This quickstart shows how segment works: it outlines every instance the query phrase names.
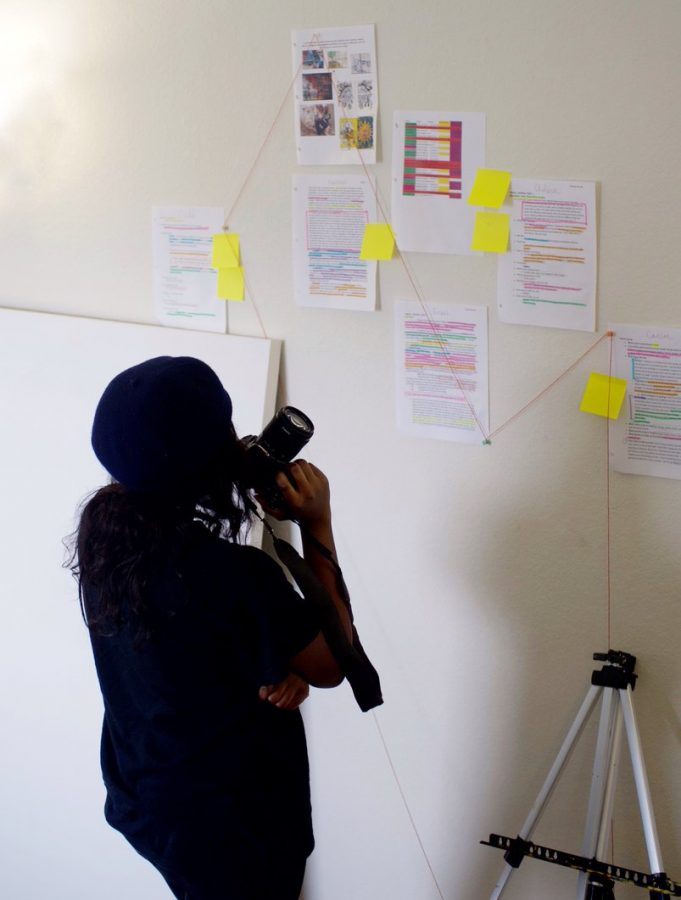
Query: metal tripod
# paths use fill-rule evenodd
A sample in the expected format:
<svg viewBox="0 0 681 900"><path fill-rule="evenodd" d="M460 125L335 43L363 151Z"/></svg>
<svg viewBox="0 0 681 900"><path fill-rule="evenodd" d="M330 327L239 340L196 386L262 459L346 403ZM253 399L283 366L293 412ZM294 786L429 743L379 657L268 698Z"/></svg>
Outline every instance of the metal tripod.
<svg viewBox="0 0 681 900"><path fill-rule="evenodd" d="M593 659L606 662L603 668L592 673L591 686L522 828L516 838L493 834L484 844L504 850L506 865L489 900L499 900L512 874L526 856L579 870L577 900L614 900L614 887L617 882L628 882L649 891L652 900L663 900L671 896L681 897L681 885L670 880L664 871L659 842L632 698L637 676L634 672L636 658L624 652L610 650L606 653L595 653ZM531 843L531 837L575 745L599 697L602 703L582 852L579 856ZM604 862L610 831L622 737L623 724L626 731L651 874Z"/></svg>

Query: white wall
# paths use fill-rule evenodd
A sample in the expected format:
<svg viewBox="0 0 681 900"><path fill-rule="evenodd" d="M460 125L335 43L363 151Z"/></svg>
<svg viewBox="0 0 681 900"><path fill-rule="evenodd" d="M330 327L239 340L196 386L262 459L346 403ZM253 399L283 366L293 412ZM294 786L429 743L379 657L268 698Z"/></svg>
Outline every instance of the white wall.
<svg viewBox="0 0 681 900"><path fill-rule="evenodd" d="M375 314L300 310L291 303L290 175L295 170L290 99L231 219L268 335L284 339L282 395L310 413L318 429L309 453L332 476L338 544L364 642L382 675L387 704L374 717L357 712L348 689L314 696L307 705L318 847L308 869L308 900L431 900L438 896L379 737L378 723L431 866L447 900L488 897L500 868L501 855L476 843L490 832L518 830L588 686L593 651L606 649L605 423L575 411L588 370L607 364L605 344L486 449L401 437L394 427L392 305L413 295L399 262L380 265L381 310ZM681 326L678 259L681 139L681 5L675 0L525 0L332 2L128 0L5 0L0 8L0 74L26 66L13 110L0 105L0 304L145 322L152 321L149 221L152 204L232 205L290 82L289 28L376 22L381 104L379 190L390 195L389 128L394 108L472 110L487 113L487 162L520 175L600 181L599 321ZM612 645L639 655L640 682L635 695L666 868L681 880L681 676L678 536L681 524L678 481L612 475ZM415 255L409 259L426 299L490 305L491 428L504 421L576 359L594 339L588 334L499 325L494 308L495 260ZM90 859L87 831L78 850L57 852L27 823L25 850L35 868L49 871L53 886L39 897L89 897L128 857L111 832L109 853ZM590 768L589 730L535 838L566 850L579 851ZM616 859L633 866L647 867L628 768L624 765L615 821ZM529 861L513 879L508 898L574 898L573 874ZM42 796L38 754L27 754L25 772L1 774L24 779L28 807ZM230 308L231 331L260 335L253 307ZM99 794L90 760L70 789ZM153 897L139 869L130 870L129 897ZM85 861L92 890L67 890ZM26 25L27 37L2 26L11 14ZM75 605L62 599L62 615L77 616ZM43 696L25 684L27 704ZM7 863L0 845L0 884ZM641 895L623 888L618 899ZM17 900L38 895L14 890Z"/></svg>

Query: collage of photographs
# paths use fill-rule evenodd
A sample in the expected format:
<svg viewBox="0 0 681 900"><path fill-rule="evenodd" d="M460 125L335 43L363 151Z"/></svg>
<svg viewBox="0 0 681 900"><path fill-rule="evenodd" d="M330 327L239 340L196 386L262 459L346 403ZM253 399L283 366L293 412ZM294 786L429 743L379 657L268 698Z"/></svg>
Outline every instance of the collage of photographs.
<svg viewBox="0 0 681 900"><path fill-rule="evenodd" d="M294 63L299 71L297 131L301 139L321 137L332 138L333 151L363 150L373 152L377 107L377 90L375 56L371 42L357 35L333 35L319 31L316 35L307 35L298 43Z"/></svg>

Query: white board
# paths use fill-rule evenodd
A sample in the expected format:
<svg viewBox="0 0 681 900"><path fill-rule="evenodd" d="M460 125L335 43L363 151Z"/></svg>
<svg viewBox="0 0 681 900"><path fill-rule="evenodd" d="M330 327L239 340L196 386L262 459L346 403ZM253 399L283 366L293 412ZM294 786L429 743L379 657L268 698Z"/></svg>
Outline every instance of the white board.
<svg viewBox="0 0 681 900"><path fill-rule="evenodd" d="M82 498L109 479L90 448L90 428L97 401L111 378L129 366L158 355L193 355L212 365L233 399L235 425L239 434L258 433L274 412L280 345L277 341L203 333L136 324L0 309L0 496L3 502L0 529L0 604L3 624L0 630L0 711L2 735L0 742L0 840L1 852L0 893L3 897L85 900L96 895L99 900L160 900L170 895L162 880L104 821L98 746L102 707L86 629L79 614L75 581L62 567L65 555L62 539L74 529L76 508Z"/></svg>

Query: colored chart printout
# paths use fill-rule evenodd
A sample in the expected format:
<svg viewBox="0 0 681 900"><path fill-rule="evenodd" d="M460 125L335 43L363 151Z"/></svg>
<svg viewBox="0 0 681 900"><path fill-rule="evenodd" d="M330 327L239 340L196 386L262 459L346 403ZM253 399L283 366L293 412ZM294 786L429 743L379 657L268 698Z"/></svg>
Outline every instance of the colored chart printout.
<svg viewBox="0 0 681 900"><path fill-rule="evenodd" d="M681 329L674 329L620 325L614 325L609 327L615 333L613 349L613 375L628 381L626 399L618 420L611 425L610 452L612 469L625 473L681 479Z"/></svg>
<svg viewBox="0 0 681 900"><path fill-rule="evenodd" d="M392 224L399 250L472 255L471 240L476 211L465 201L475 180L477 170L485 166L485 115L479 113L418 112L395 112L393 133Z"/></svg>
<svg viewBox="0 0 681 900"><path fill-rule="evenodd" d="M298 163L305 165L372 164L376 162L375 139L378 109L378 79L377 75L374 25L353 27L298 30L292 33L293 67L295 79L294 121Z"/></svg>
<svg viewBox="0 0 681 900"><path fill-rule="evenodd" d="M395 320L396 332L396 349L397 416L399 429L409 435L469 443L481 444L489 429L487 307L427 304L425 308L419 302L401 301L396 304Z"/></svg>
<svg viewBox="0 0 681 900"><path fill-rule="evenodd" d="M498 268L497 299L500 320L507 323L590 331L596 329L596 293L597 271L595 183L591 182L571 182L512 179L508 200L503 209L511 214L510 252L499 258Z"/></svg>
<svg viewBox="0 0 681 900"><path fill-rule="evenodd" d="M350 310L373 311L376 304L376 260L361 260L360 255L366 224L376 219L376 206L373 182L364 176L310 176L298 175L293 178L293 251L295 298L297 305Z"/></svg>
<svg viewBox="0 0 681 900"><path fill-rule="evenodd" d="M455 199L461 199L461 122L447 121L431 124L409 121L405 123L403 196L428 195L444 196Z"/></svg>
<svg viewBox="0 0 681 900"><path fill-rule="evenodd" d="M224 209L209 207L155 207L152 212L152 237L154 304L155 315L160 324L206 331L225 332L227 323L226 303L217 298L217 273L212 267L213 235L221 231L224 221Z"/></svg>

